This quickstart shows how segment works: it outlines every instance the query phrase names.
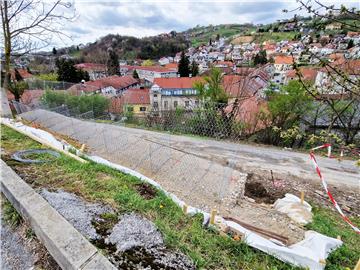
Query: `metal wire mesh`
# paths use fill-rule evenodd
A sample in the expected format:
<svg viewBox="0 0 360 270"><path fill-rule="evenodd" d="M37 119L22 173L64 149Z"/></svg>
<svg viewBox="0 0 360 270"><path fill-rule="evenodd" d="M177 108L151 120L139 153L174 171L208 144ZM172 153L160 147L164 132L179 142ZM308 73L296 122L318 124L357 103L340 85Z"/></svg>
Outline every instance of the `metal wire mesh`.
<svg viewBox="0 0 360 270"><path fill-rule="evenodd" d="M246 176L235 168L224 158L217 155L215 146L211 148L212 140L204 145L204 138L217 139L220 143L224 140L239 140L242 135L242 129L234 119L228 119L221 115L223 104L201 109L166 111L153 111L129 116L125 111L116 118L109 113L97 114L92 110L83 112L80 107L70 107L66 105L29 107L18 102L12 102L17 112L25 119L36 122L42 126L75 139L89 147L91 154L97 155L119 164L140 172L158 182L166 189L191 204L207 211L216 208L220 211L226 211L234 205L239 198L243 196ZM207 149L206 154L201 151L202 147Z"/></svg>

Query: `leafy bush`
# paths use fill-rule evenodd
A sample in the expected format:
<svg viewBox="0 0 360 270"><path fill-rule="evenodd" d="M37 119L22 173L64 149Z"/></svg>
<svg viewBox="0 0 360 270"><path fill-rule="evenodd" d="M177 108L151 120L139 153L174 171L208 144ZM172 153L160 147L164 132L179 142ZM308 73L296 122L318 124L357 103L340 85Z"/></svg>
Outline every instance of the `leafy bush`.
<svg viewBox="0 0 360 270"><path fill-rule="evenodd" d="M39 80L50 81L58 81L58 74L56 73L49 73L45 74L41 74L36 76Z"/></svg>
<svg viewBox="0 0 360 270"><path fill-rule="evenodd" d="M109 100L101 95L89 95L75 96L64 92L47 90L42 97L42 103L46 105L51 108L58 107L64 105L66 105L69 110L77 112L79 114L85 113L91 111L93 111L94 118L103 115L108 108L109 104Z"/></svg>

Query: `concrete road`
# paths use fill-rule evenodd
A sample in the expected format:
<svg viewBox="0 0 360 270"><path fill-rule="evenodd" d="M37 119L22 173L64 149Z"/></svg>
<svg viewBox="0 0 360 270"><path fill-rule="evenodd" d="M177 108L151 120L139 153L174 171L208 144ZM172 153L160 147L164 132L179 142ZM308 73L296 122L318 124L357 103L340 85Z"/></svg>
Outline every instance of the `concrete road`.
<svg viewBox="0 0 360 270"><path fill-rule="evenodd" d="M157 160L150 165L155 167L163 162L171 155L175 153L183 153L193 166L198 165L196 157L210 161L212 166L216 164L244 172L256 172L263 171L267 173L271 170L277 174L292 176L319 182L319 178L314 169L308 154L266 146L260 146L184 136L173 135L139 129L76 120L41 110L37 110L23 114L24 118L32 121L36 120L45 126L74 137L82 142L86 143L98 152L124 151L125 147L119 147L119 144L126 145L131 155L137 155L132 158L128 157L129 161L142 164L146 159ZM360 189L360 170L354 161L331 159L317 156L318 163L325 178L328 183L338 187L346 186ZM112 160L119 158L119 153L110 154ZM145 159L137 150L141 152L149 152ZM145 146L145 142L150 143ZM101 149L100 145L105 146Z"/></svg>

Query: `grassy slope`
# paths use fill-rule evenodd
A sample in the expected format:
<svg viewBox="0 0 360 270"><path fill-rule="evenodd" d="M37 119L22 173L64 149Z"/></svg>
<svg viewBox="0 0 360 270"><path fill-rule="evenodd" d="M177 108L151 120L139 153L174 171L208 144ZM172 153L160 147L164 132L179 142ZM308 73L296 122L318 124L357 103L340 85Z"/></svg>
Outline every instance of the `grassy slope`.
<svg viewBox="0 0 360 270"><path fill-rule="evenodd" d="M202 228L200 216L191 217L185 216L177 206L161 192L157 192L156 197L150 200L145 200L137 192L134 186L140 182L137 178L123 174L108 167L92 163L82 164L64 156L54 163L38 165L22 165L10 160L5 156L4 158L10 166L21 166L20 168L32 181L32 185L36 187L58 188L75 193L88 200L105 202L110 204L117 209L119 213L134 211L139 212L153 221L164 235L167 245L172 248L180 250L190 256L199 268L218 269L296 269L263 253L255 250L242 243L220 236L216 233ZM356 262L359 252L360 241L358 237L330 211L325 209L315 210L315 222L308 227L331 236L341 235L345 243L344 247L333 253L329 260L328 269L341 269L340 265L352 267ZM40 145L28 138L6 127L2 127L2 146L8 154L21 149L40 148Z"/></svg>
<svg viewBox="0 0 360 270"><path fill-rule="evenodd" d="M244 31L245 31L249 30L243 26L234 24L236 25L227 26L223 25L216 26L216 30L211 29L210 27L206 27L205 29L197 30L198 31L204 31L204 33L196 37L190 37L191 43L192 41L192 46L196 47L202 44L206 44L208 43L210 38L215 39L218 33L221 37L229 37L240 34L245 33ZM196 30L192 30L191 32L196 32Z"/></svg>

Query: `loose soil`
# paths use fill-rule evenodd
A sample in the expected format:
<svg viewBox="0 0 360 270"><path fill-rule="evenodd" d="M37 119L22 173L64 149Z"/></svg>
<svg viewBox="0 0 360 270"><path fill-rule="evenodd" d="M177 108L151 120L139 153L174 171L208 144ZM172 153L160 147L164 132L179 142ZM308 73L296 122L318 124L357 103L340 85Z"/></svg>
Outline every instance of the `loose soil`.
<svg viewBox="0 0 360 270"><path fill-rule="evenodd" d="M156 195L156 191L153 187L146 183L142 183L137 185L136 184L136 189L141 196L145 199L148 200L153 199Z"/></svg>

